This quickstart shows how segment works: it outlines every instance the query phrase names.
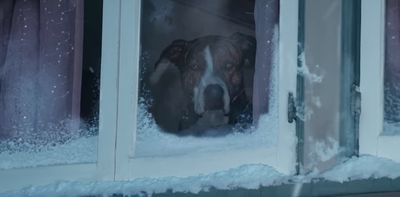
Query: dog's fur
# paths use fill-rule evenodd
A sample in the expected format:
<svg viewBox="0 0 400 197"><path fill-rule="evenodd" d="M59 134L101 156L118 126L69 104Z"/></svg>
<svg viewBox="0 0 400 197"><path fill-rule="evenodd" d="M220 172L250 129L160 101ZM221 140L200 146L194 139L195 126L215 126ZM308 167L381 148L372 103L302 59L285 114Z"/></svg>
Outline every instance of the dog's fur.
<svg viewBox="0 0 400 197"><path fill-rule="evenodd" d="M191 41L180 40L176 40L163 51L159 59L155 65L154 71L150 77L150 83L152 87L154 99L154 103L151 110L157 124L166 131L179 134L184 130L191 129L198 129L203 130L209 127L214 127L223 125L237 123L242 115L246 113L251 116L251 106L256 44L255 38L239 33L235 33L229 37L217 36L209 36L201 37Z"/></svg>

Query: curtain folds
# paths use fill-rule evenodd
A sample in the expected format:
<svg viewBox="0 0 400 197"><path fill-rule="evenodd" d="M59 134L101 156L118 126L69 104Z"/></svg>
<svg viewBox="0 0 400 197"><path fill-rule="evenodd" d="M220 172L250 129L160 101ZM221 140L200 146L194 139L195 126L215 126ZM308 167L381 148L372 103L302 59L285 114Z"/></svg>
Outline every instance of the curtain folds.
<svg viewBox="0 0 400 197"><path fill-rule="evenodd" d="M275 46L279 43L274 43L274 41L279 41L273 37L279 35L274 35L279 23L279 0L255 0L255 11L254 15L255 19L256 34L257 46L256 55L255 70L253 90L253 119L256 123L261 115L269 112L269 108L271 85L271 72L272 66L274 59L274 54Z"/></svg>
<svg viewBox="0 0 400 197"><path fill-rule="evenodd" d="M79 118L82 59L83 31L83 0L2 0L0 4L0 110L0 138L19 137L33 134L38 135L54 135L60 125L66 120Z"/></svg>
<svg viewBox="0 0 400 197"><path fill-rule="evenodd" d="M384 77L385 95L384 99L385 105L384 104L385 113L384 117L386 123L396 123L400 122L400 55L397 53L400 49L400 1L396 0L386 0L386 11L385 34L385 79Z"/></svg>

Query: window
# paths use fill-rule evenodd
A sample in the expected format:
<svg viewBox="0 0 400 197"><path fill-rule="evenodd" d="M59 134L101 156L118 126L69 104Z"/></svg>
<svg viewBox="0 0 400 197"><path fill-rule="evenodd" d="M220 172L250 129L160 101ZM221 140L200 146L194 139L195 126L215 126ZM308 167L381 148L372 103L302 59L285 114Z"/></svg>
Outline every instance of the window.
<svg viewBox="0 0 400 197"><path fill-rule="evenodd" d="M297 50L297 11L297 4L286 0L229 1L223 0L211 1L150 0L152 1L121 1L121 32L118 110L118 128L116 150L116 179L121 180L143 177L178 176L188 176L222 170L250 163L266 163L286 173L292 173L295 165L295 156L293 150L295 141L294 124L290 124L287 119L288 92L295 92L295 85ZM210 84L216 93L214 98L198 99L203 101L218 101L211 105L204 105L209 114L202 117L194 111L194 102L195 86L199 85L195 77L202 78L206 86L197 89L204 89L202 95ZM239 100L245 102L233 105L230 101L238 101L235 95L228 94L228 83L222 76L227 75L222 68L231 69L237 85ZM174 110L189 106L195 119L190 122ZM165 127L156 116L176 121ZM187 72L195 75L184 78L193 81L193 86L183 80L182 74ZM212 77L204 80L207 66L214 68L211 72L207 71ZM235 106L239 109L235 115L230 120L229 113ZM207 122L207 116L217 116L219 121ZM201 129L191 129L200 123L204 124ZM157 106L163 108L158 113L154 110ZM230 109L225 117L226 103ZM253 107L246 108L250 101ZM176 56L176 52L187 53ZM183 88L183 81L189 88ZM217 159L224 156L224 162ZM263 91L255 93L258 88ZM284 53L277 49L285 49ZM237 116L246 114L250 116Z"/></svg>
<svg viewBox="0 0 400 197"><path fill-rule="evenodd" d="M397 76L396 71L397 67L395 51L397 50L397 23L396 14L398 14L398 5L397 1L375 1L369 0L362 3L361 46L361 84L360 89L362 96L361 102L360 133L360 154L369 154L392 159L396 161L400 161L399 155L393 147L397 147L400 142L400 137L397 128L397 113L396 109L397 101Z"/></svg>
<svg viewBox="0 0 400 197"><path fill-rule="evenodd" d="M0 40L0 169L19 168L77 163L91 163L97 161L97 149L99 106L100 78L101 28L102 2L90 3L82 1L69 0L59 1L21 1L5 0L0 2L0 23L1 27Z"/></svg>
<svg viewBox="0 0 400 197"><path fill-rule="evenodd" d="M308 172L315 170L323 171L329 169L347 157L357 155L358 147L358 129L359 109L356 104L360 99L358 90L359 84L359 33L360 1L351 1L329 0L324 1L314 0L301 1L299 48L298 87L298 111L297 132L299 140L298 147L299 169Z"/></svg>
<svg viewBox="0 0 400 197"><path fill-rule="evenodd" d="M384 76L384 126L383 135L400 135L400 68L400 59L397 52L400 48L400 23L399 19L400 13L400 2L391 0L386 0L385 25L385 49Z"/></svg>
<svg viewBox="0 0 400 197"><path fill-rule="evenodd" d="M1 130L0 177L25 177L21 180L0 178L1 191L23 187L31 184L40 185L62 180L123 180L141 177L187 176L224 170L246 164L269 164L285 174L294 173L295 157L293 150L295 146L294 124L287 123L287 100L289 91L295 94L295 84L297 52L297 4L289 0L200 1L162 0L137 1L123 0L105 1L104 10L101 1L91 2L87 1L65 0L56 2L16 1L9 0L0 2L0 24L10 29L1 33L1 72L8 72L0 77L0 102L14 102L15 106L26 106L25 100L34 103L27 108L19 107L15 109L35 111L34 116L25 116L30 126L23 121L11 121L10 115L17 117L22 114L9 106L8 113L1 112ZM208 46L194 50L197 58L207 65L216 65L211 73L214 78L205 80L217 97L206 98L216 102L211 104L204 100L206 110L224 111L223 125L205 121L207 127L197 130L189 130L184 127L178 127L178 132L165 130L154 118L155 114L152 110L155 100L153 87L149 80L156 70L155 66L166 48L179 39L189 43L210 38L221 41L216 43L207 41ZM239 84L238 98L227 93L221 79L214 79L222 70L221 66L227 69L240 70L229 78ZM10 60L7 51L12 50L29 50L33 53L14 53L19 55L18 61L27 62L28 57L38 59L27 64L18 64L10 70L4 69ZM239 108L232 117L226 116L225 111L232 112L231 101L244 101L234 105ZM19 12L28 16L30 22L26 29ZM231 55L223 64L219 60L221 54ZM29 39L15 40L9 38L26 35L30 35ZM207 25L192 22L203 17ZM222 94L228 97L229 103L219 97L222 88ZM215 133L221 126L225 129L225 133ZM40 175L47 172L53 175L44 178ZM38 91L28 91L30 86ZM37 70L27 66L33 64ZM17 84L15 78L23 81ZM13 32L14 27L21 32ZM55 67L51 63L63 65ZM13 97L20 100L5 99ZM208 86L204 86L204 95ZM29 96L32 101L22 96ZM225 109L226 103L230 110Z"/></svg>
<svg viewBox="0 0 400 197"><path fill-rule="evenodd" d="M140 72L138 126L136 152L136 156L148 156L154 154L174 154L202 149L218 149L229 146L268 145L275 139L277 128L277 101L277 59L279 8L279 0L262 1L242 0L238 1L218 0L191 0L187 1L175 0L142 1ZM242 141L245 137L249 141ZM263 125L260 129L257 124ZM183 138L189 136L194 138Z"/></svg>

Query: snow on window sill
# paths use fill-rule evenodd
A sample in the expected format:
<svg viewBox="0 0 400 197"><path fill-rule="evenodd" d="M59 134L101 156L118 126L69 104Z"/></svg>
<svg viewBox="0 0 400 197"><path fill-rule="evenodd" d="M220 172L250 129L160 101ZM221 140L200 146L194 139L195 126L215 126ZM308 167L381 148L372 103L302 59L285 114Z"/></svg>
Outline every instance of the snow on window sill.
<svg viewBox="0 0 400 197"><path fill-rule="evenodd" d="M175 192L187 192L196 193L214 188L226 190L239 188L256 189L262 186L270 186L279 185L287 183L309 183L313 180L318 179L342 183L357 180L387 178L393 179L400 177L400 164L388 159L380 158L366 155L358 158L352 158L328 171L321 173L314 173L304 176L287 176L280 173L268 166L258 164L246 165L236 168L205 175L201 175L182 178L174 177L152 178L143 178L130 181L117 181L113 182L109 181L89 182L73 181L75 182L60 182L45 186L30 187L16 191L6 192L0 195L1 196L62 196L97 195L102 194L108 196L116 193L131 194L139 194L144 192L148 194L161 193L165 192L171 189Z"/></svg>

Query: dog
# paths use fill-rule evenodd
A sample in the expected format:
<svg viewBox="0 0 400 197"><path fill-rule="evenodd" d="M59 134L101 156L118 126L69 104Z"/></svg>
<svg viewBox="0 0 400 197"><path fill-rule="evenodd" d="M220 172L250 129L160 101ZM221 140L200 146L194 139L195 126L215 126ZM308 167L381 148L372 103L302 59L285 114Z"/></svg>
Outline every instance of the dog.
<svg viewBox="0 0 400 197"><path fill-rule="evenodd" d="M235 33L227 37L223 36L211 35L198 38L190 41L184 40L176 40L164 49L154 67L149 79L153 94L154 102L151 109L151 112L158 126L167 132L184 135L188 131L195 135L201 135L208 129L222 126L235 124L243 121L251 122L253 82L256 44L255 38L241 33Z"/></svg>

